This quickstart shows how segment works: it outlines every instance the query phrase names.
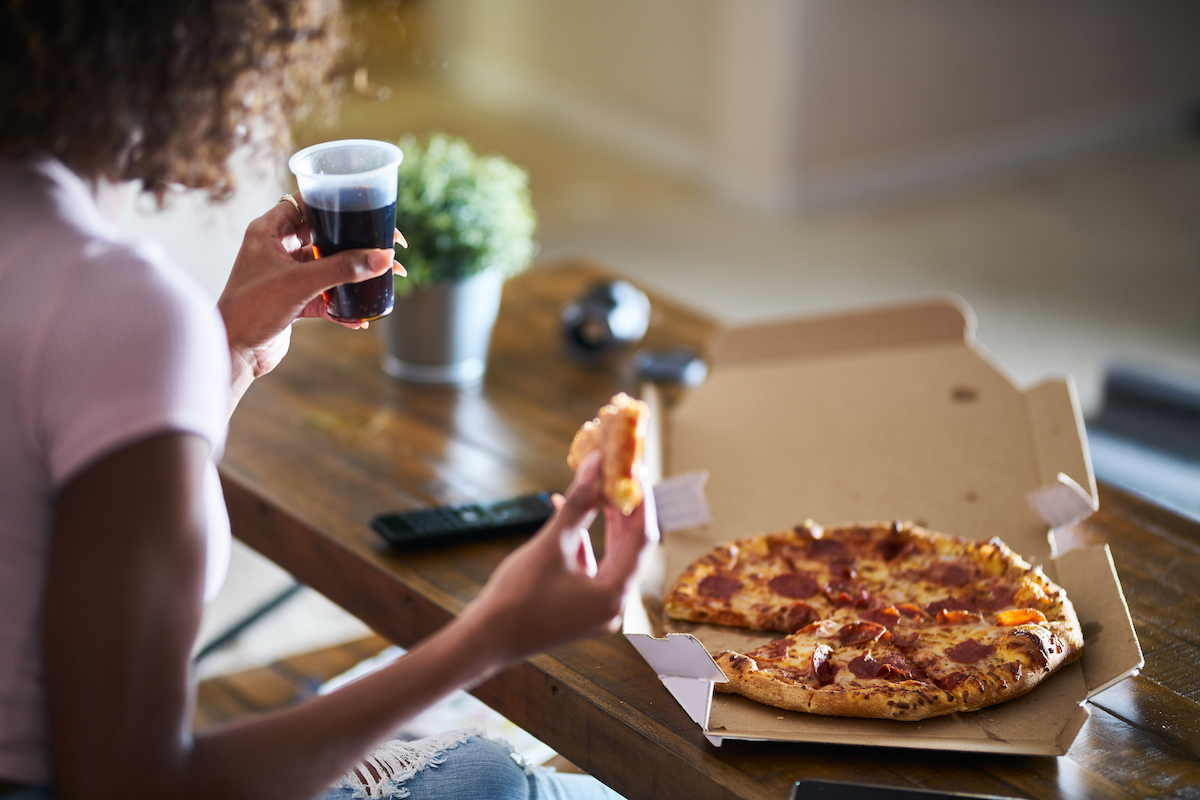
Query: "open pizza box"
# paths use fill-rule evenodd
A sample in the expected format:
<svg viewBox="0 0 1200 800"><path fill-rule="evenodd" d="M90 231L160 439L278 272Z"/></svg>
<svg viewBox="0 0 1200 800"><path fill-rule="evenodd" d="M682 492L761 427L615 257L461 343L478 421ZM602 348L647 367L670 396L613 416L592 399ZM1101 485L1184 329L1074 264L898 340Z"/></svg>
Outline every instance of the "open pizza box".
<svg viewBox="0 0 1200 800"><path fill-rule="evenodd" d="M1142 655L1107 546L1056 552L1053 531L1088 517L1099 505L1080 413L1071 381L1051 380L1020 390L973 340L973 313L956 297L927 302L724 330L709 351L711 371L707 382L667 410L651 386L644 393L653 411L646 451L664 530L661 545L624 622L627 637L714 745L725 739L815 742L1042 755L1065 754L1087 717L1086 699L1141 669ZM780 636L663 619L663 591L690 562L715 544L789 528L810 518L827 527L853 521L907 519L948 534L983 540L997 536L1067 590L1083 625L1086 652L1024 697L982 710L914 722L827 717L776 709L736 695L713 692L724 677L706 650L754 648Z"/></svg>

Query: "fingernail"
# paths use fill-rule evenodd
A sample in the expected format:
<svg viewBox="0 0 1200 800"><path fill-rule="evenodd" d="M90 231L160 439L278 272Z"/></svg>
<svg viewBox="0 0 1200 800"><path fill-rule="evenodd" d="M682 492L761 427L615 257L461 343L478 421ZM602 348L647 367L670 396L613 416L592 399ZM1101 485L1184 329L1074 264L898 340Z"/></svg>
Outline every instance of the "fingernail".
<svg viewBox="0 0 1200 800"><path fill-rule="evenodd" d="M407 276L407 272L404 266L398 261L393 261L393 272L402 276Z"/></svg>

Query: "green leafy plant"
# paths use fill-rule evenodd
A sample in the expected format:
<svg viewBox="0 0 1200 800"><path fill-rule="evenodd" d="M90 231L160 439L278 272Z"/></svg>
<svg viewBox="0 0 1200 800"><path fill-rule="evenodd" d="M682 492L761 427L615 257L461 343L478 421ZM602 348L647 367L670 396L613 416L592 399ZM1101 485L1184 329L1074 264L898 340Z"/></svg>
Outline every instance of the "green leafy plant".
<svg viewBox="0 0 1200 800"><path fill-rule="evenodd" d="M457 281L489 269L499 270L507 279L527 268L536 252L532 236L536 227L526 172L501 156L478 156L466 141L443 134L431 134L423 144L410 134L398 142L405 155L399 169L396 223L408 242L408 248L396 247L397 259L405 266L409 277L396 279L397 294L404 296L418 286Z"/></svg>

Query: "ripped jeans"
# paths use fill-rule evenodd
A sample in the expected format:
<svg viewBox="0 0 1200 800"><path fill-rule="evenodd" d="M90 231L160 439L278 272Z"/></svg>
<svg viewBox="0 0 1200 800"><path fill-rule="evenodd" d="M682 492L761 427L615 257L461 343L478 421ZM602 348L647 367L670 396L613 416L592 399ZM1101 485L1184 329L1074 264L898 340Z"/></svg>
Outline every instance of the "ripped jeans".
<svg viewBox="0 0 1200 800"><path fill-rule="evenodd" d="M513 758L507 745L490 740L474 731L455 731L411 742L388 742L376 749L363 763L370 767L369 773L361 769L348 776L316 800L356 800L363 798L394 800L536 800L624 800L592 776L558 773L550 769L521 767Z"/></svg>
<svg viewBox="0 0 1200 800"><path fill-rule="evenodd" d="M490 740L473 731L457 731L411 742L389 742L374 751L364 762L373 766L376 775L384 776L382 780L362 781L353 773L313 800L349 800L363 798L394 800L538 800L624 800L590 775L562 774L543 768L525 769L514 760L507 745ZM51 789L32 788L1 796L0 800L55 800Z"/></svg>

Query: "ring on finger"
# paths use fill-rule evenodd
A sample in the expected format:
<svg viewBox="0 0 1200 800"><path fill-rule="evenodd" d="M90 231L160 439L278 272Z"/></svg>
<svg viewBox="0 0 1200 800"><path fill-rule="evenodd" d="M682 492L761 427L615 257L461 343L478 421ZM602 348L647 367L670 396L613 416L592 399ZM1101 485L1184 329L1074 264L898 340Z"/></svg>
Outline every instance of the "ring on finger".
<svg viewBox="0 0 1200 800"><path fill-rule="evenodd" d="M305 223L305 217L304 212L295 197L291 194L285 194L280 198L279 202L288 202L296 209L300 217L300 223Z"/></svg>

